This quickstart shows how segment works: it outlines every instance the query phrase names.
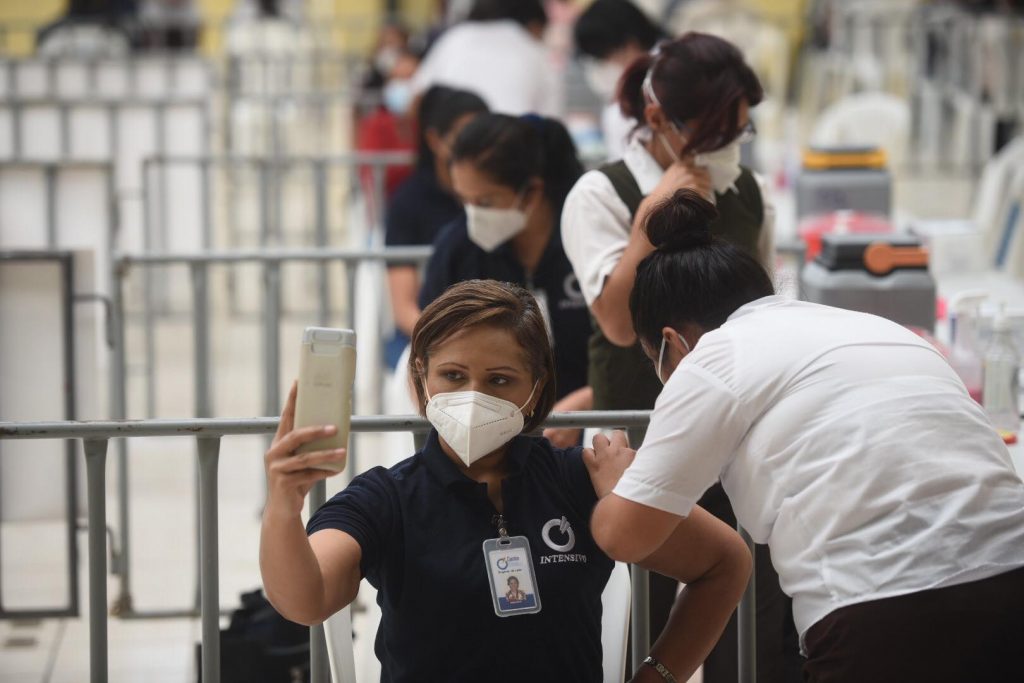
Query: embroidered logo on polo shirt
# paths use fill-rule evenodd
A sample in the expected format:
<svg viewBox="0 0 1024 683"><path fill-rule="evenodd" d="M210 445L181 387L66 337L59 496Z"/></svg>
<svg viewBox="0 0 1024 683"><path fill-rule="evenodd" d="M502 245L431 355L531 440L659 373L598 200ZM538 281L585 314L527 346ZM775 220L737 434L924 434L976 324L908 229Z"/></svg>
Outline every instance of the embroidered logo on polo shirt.
<svg viewBox="0 0 1024 683"><path fill-rule="evenodd" d="M542 529L542 539L547 546L553 550L564 553L571 551L575 545L575 536L572 528L565 516L560 519L552 519L545 524ZM558 538L565 539L565 543L557 543L552 538L552 532L557 528L558 530Z"/></svg>

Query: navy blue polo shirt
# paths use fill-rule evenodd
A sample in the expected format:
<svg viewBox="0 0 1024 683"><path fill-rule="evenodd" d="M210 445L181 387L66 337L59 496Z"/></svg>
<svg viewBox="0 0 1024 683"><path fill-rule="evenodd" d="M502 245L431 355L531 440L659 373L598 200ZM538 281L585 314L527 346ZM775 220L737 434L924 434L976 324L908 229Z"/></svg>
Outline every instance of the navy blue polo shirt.
<svg viewBox="0 0 1024 683"><path fill-rule="evenodd" d="M502 481L503 513L509 535L528 537L542 606L540 613L501 617L495 614L482 547L484 540L499 537L486 485L466 477L441 449L436 431L432 431L423 450L392 468L376 467L357 477L315 513L306 527L309 535L322 529L340 529L354 538L362 549L361 572L376 589L382 617L375 644L384 683L423 681L563 681L598 682L602 681L601 595L614 563L600 551L589 532L589 517L597 499L579 449L555 450L546 439L519 436L512 440L507 456L509 475ZM560 532L561 518L568 520L572 534Z"/></svg>
<svg viewBox="0 0 1024 683"><path fill-rule="evenodd" d="M442 189L432 168L420 165L395 191L387 205L385 213L385 244L389 246L411 246L432 244L441 229L464 215L463 207L457 199Z"/></svg>
<svg viewBox="0 0 1024 683"><path fill-rule="evenodd" d="M546 315L551 325L556 373L557 398L587 385L588 345L592 330L590 316L576 276L562 246L559 225L555 227L535 272L529 275L518 260L510 240L488 253L469 239L465 216L442 229L434 244L434 252L428 264L419 296L419 306L423 309L453 284L472 279L489 279L517 284L535 293L542 292L547 308Z"/></svg>

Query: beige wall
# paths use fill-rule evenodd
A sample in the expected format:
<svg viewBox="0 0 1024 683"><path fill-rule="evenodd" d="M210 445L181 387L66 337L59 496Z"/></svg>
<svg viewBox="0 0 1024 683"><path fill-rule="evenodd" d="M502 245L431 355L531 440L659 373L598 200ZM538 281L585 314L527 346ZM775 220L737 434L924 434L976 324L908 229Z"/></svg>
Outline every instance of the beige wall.
<svg viewBox="0 0 1024 683"><path fill-rule="evenodd" d="M383 0L307 0L309 10L315 21L329 21L337 27L333 32L335 44L342 49L363 52L368 51L373 45L377 27L382 19L381 9L385 4ZM7 27L6 35L0 35L0 50L10 55L29 55L34 47L34 28L58 18L66 5L66 0L0 0L0 25ZM221 36L217 28L231 13L235 0L195 0L204 23L210 28L203 33L202 50L214 55L221 49ZM412 27L422 27L432 18L436 0L401 0L402 15Z"/></svg>

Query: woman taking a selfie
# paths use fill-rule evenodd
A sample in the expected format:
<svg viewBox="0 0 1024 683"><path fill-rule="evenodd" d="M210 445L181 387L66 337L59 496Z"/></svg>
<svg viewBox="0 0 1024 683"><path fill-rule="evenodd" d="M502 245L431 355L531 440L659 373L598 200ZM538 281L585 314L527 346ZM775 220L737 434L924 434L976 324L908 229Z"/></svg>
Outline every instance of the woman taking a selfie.
<svg viewBox="0 0 1024 683"><path fill-rule="evenodd" d="M304 529L300 515L305 495L315 482L334 474L311 467L344 461L343 450L292 455L297 447L334 431L319 427L293 429L295 393L293 388L266 461L269 492L263 520L260 559L267 597L286 618L305 624L318 624L353 601L363 578L377 589L382 618L375 645L385 681L602 681L601 594L613 566L588 533L589 514L599 498L611 491L629 459L597 456L590 450L553 448L547 440L524 435L542 425L554 403L552 352L537 301L522 288L489 281L468 281L453 287L426 308L413 333L410 367L420 407L434 427L421 451L390 469L376 467L360 475L316 512ZM665 548L642 563L688 583L664 637L694 670L710 649L740 597L749 574L749 554L735 532L698 509L674 531ZM530 656L508 658L510 649ZM649 666L636 679L655 674Z"/></svg>

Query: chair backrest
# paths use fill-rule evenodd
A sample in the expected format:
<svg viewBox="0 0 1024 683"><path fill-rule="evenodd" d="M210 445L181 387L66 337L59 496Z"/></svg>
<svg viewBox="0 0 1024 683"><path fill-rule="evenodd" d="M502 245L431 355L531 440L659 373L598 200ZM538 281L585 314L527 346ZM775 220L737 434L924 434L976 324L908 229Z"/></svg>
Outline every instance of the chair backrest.
<svg viewBox="0 0 1024 683"><path fill-rule="evenodd" d="M624 679L627 664L626 659L626 650L631 603L631 584L628 566L620 562L616 562L602 595L602 640L604 683L621 683Z"/></svg>
<svg viewBox="0 0 1024 683"><path fill-rule="evenodd" d="M331 679L335 683L356 683L354 647L352 633L351 610L349 606L332 615L324 624L328 655L330 663Z"/></svg>
<svg viewBox="0 0 1024 683"><path fill-rule="evenodd" d="M902 99L883 93L875 92L850 95L830 106L821 114L816 123L811 138L811 145L834 146L877 146L884 149L889 159L890 168L898 170L907 156L910 130L910 109Z"/></svg>

